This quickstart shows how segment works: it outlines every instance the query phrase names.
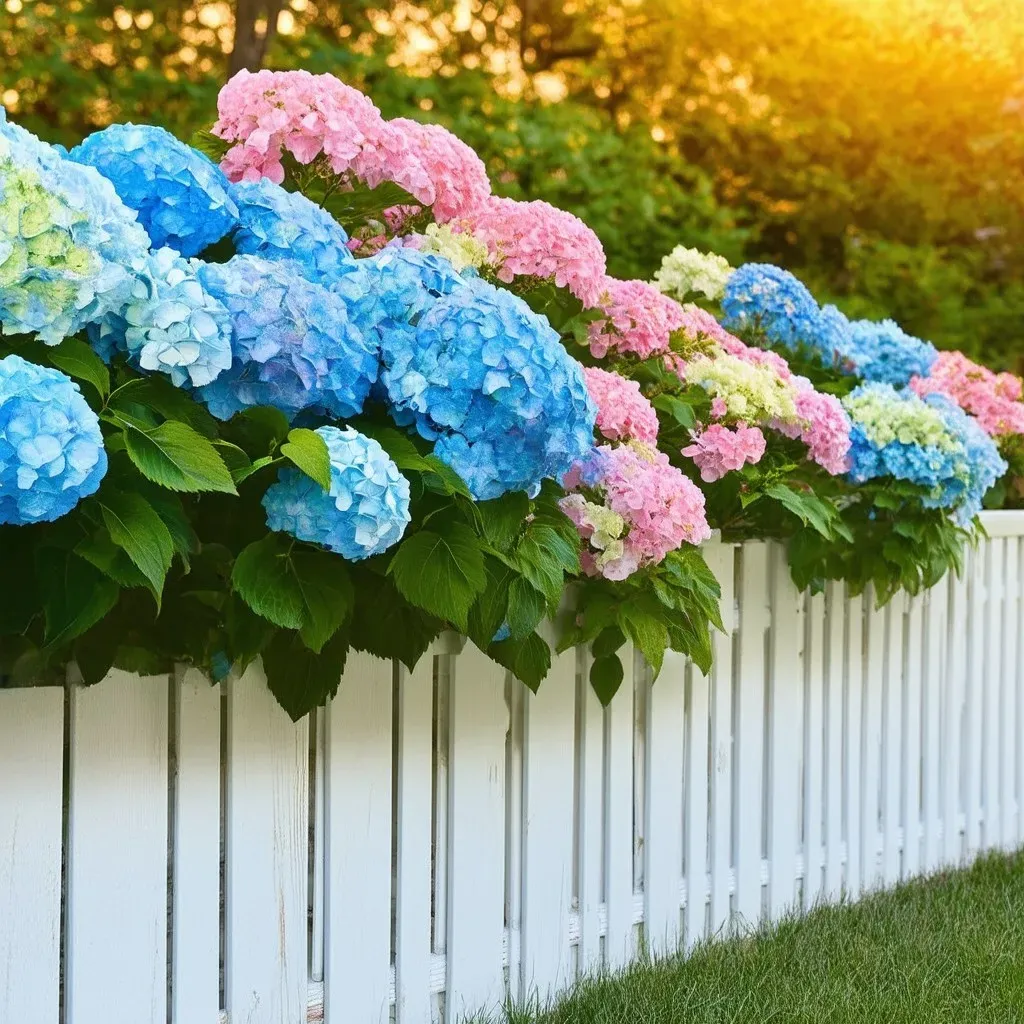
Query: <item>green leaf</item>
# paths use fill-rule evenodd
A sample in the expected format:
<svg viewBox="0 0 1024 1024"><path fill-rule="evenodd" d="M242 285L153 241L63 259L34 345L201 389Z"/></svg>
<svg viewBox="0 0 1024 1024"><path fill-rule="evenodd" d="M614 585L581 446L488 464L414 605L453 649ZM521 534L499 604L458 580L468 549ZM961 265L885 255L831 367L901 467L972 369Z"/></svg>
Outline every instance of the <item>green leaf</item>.
<svg viewBox="0 0 1024 1024"><path fill-rule="evenodd" d="M691 406L677 397L663 393L654 398L652 403L656 408L668 414L682 427L688 430L693 429L697 422L695 413Z"/></svg>
<svg viewBox="0 0 1024 1024"><path fill-rule="evenodd" d="M360 424L360 430L368 436L378 441L400 470L409 470L424 471L428 465L425 461L425 456L420 453L413 441L409 436L394 428L375 424Z"/></svg>
<svg viewBox="0 0 1024 1024"><path fill-rule="evenodd" d="M154 508L140 495L105 489L98 498L104 523L113 542L123 550L148 581L159 608L165 579L173 558L174 544L170 532Z"/></svg>
<svg viewBox="0 0 1024 1024"><path fill-rule="evenodd" d="M244 548L235 561L231 579L234 589L252 610L274 624L286 629L300 630L306 623L306 607L301 587L292 570L289 556L292 542L280 534L272 533Z"/></svg>
<svg viewBox="0 0 1024 1024"><path fill-rule="evenodd" d="M211 159L218 164L232 144L221 138L208 129L199 129L194 132L190 141L191 146Z"/></svg>
<svg viewBox="0 0 1024 1024"><path fill-rule="evenodd" d="M117 583L121 587L129 589L138 587L149 588L151 583L134 564L122 548L115 544L106 529L101 528L93 535L85 538L74 547L75 553L83 558Z"/></svg>
<svg viewBox="0 0 1024 1024"><path fill-rule="evenodd" d="M592 686L602 705L607 706L620 687L624 676L624 670L620 659L615 653L595 658L591 665L589 677Z"/></svg>
<svg viewBox="0 0 1024 1024"><path fill-rule="evenodd" d="M469 488L458 473L435 455L431 454L422 457L424 469L424 482L432 490L442 494L451 495L459 495L466 498L473 498Z"/></svg>
<svg viewBox="0 0 1024 1024"><path fill-rule="evenodd" d="M494 661L511 671L513 675L525 684L535 693L550 669L551 659L551 651L544 639L534 632L521 639L511 638L489 646L486 652Z"/></svg>
<svg viewBox="0 0 1024 1024"><path fill-rule="evenodd" d="M398 590L413 604L438 617L451 622L466 632L468 613L476 595L484 590L487 581L482 550L474 532L462 522L438 523L435 529L424 529L407 537L399 546L388 569Z"/></svg>
<svg viewBox="0 0 1024 1024"><path fill-rule="evenodd" d="M83 633L103 618L117 603L120 590L116 584L88 562L71 552L53 548L42 548L37 551L36 562L45 619L45 639L47 648L51 650Z"/></svg>
<svg viewBox="0 0 1024 1024"><path fill-rule="evenodd" d="M313 430L302 428L296 428L287 433L288 441L281 446L280 453L326 491L330 491L331 479L331 467L329 450L323 438Z"/></svg>
<svg viewBox="0 0 1024 1024"><path fill-rule="evenodd" d="M309 650L296 633L280 632L273 636L262 652L263 664L270 690L294 722L298 720L336 694L346 662L349 645L345 633L338 633L318 654Z"/></svg>
<svg viewBox="0 0 1024 1024"><path fill-rule="evenodd" d="M87 343L76 338L67 338L58 345L45 350L46 357L52 365L74 379L87 382L95 388L101 399L105 399L110 391L110 374L105 364Z"/></svg>
<svg viewBox="0 0 1024 1024"><path fill-rule="evenodd" d="M601 659L615 654L625 642L625 636L620 628L616 625L609 625L600 632L593 642L592 647L592 653L595 659Z"/></svg>
<svg viewBox="0 0 1024 1024"><path fill-rule="evenodd" d="M204 436L212 440L218 436L217 422L209 412L185 391L177 387L167 378L159 374L131 379L120 386L111 394L109 402L110 408L130 417L133 411L140 412L140 407L154 411L165 420L175 420L184 422Z"/></svg>
<svg viewBox="0 0 1024 1024"><path fill-rule="evenodd" d="M797 492L783 483L777 483L765 489L765 494L773 498L797 516L804 525L809 525L827 539L832 536L831 523L835 516L835 511L818 497L808 492Z"/></svg>
<svg viewBox="0 0 1024 1024"><path fill-rule="evenodd" d="M355 588L358 596L349 631L352 648L386 659L397 658L411 671L443 629L444 623L409 604L396 589L391 578L361 571Z"/></svg>
<svg viewBox="0 0 1024 1024"><path fill-rule="evenodd" d="M260 654L274 634L276 628L268 620L256 614L237 593L231 593L226 606L225 621L228 647L231 661L242 671Z"/></svg>
<svg viewBox="0 0 1024 1024"><path fill-rule="evenodd" d="M474 603L469 613L467 634L482 651L489 646L502 624L506 621L509 599L509 588L514 576L513 571L506 565L494 557L485 556L486 586Z"/></svg>
<svg viewBox="0 0 1024 1024"><path fill-rule="evenodd" d="M507 620L512 637L517 639L525 636L534 630L543 617L547 607L545 597L527 580L521 577L515 577L510 582L507 615Z"/></svg>
<svg viewBox="0 0 1024 1024"><path fill-rule="evenodd" d="M524 522L530 510L530 500L523 491L510 491L499 498L479 503L478 508L481 518L484 535L491 544L502 550L507 550L522 530Z"/></svg>
<svg viewBox="0 0 1024 1024"><path fill-rule="evenodd" d="M243 410L235 415L230 422L230 426L243 434L247 445L251 443L254 449L267 452L274 450L288 435L290 427L287 417L278 409L266 406L257 406Z"/></svg>
<svg viewBox="0 0 1024 1024"><path fill-rule="evenodd" d="M540 590L554 607L563 593L565 572L574 575L580 571L578 551L560 532L550 525L532 523L516 549L516 560L522 572L536 589Z"/></svg>
<svg viewBox="0 0 1024 1024"><path fill-rule="evenodd" d="M156 427L145 431L126 424L124 435L128 454L144 477L170 490L189 492L209 491L237 494L229 471L211 442L186 424L175 421L168 421Z"/></svg>
<svg viewBox="0 0 1024 1024"><path fill-rule="evenodd" d="M653 670L656 678L662 666L665 649L669 646L669 632L664 620L656 613L645 607L641 598L630 601L623 602L618 610L617 621L624 633L642 653Z"/></svg>
<svg viewBox="0 0 1024 1024"><path fill-rule="evenodd" d="M305 621L300 631L303 642L314 652L319 652L349 617L354 606L355 595L351 579L343 559L329 552L310 549L293 551L291 558L292 571L297 581L305 607Z"/></svg>

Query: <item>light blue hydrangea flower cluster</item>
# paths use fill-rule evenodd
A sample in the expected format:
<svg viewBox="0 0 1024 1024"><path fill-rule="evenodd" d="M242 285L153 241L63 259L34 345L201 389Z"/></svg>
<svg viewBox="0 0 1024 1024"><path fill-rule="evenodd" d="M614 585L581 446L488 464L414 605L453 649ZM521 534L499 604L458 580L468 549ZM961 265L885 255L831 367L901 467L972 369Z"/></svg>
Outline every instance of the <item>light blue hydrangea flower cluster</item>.
<svg viewBox="0 0 1024 1024"><path fill-rule="evenodd" d="M382 553L400 540L410 520L410 488L407 480L378 442L352 429L323 426L316 431L327 444L331 465L331 484L329 493L306 475L293 468L282 469L277 482L268 489L263 498L269 528L324 547L354 561Z"/></svg>
<svg viewBox="0 0 1024 1024"><path fill-rule="evenodd" d="M170 246L186 257L198 255L205 248L223 238L236 224L238 212L230 193L231 186L223 172L204 155L181 142L161 127L115 124L92 134L70 152L71 160L94 167L111 182L124 203L137 212L155 247Z"/></svg>
<svg viewBox="0 0 1024 1024"><path fill-rule="evenodd" d="M396 324L415 325L419 319L440 297L448 295L465 284L467 280L458 273L447 259L436 254L424 253L412 248L389 245L372 256L357 261L367 274L369 288L380 296L386 317Z"/></svg>
<svg viewBox="0 0 1024 1024"><path fill-rule="evenodd" d="M985 493L1008 471L1008 464L1000 455L994 439L986 433L975 418L967 414L949 397L939 392L924 397L925 403L938 411L950 432L960 440L965 452L966 472L946 484L938 498L932 499L936 507L956 507L956 519L962 525L968 524L982 510Z"/></svg>
<svg viewBox="0 0 1024 1024"><path fill-rule="evenodd" d="M356 269L356 262L347 246L348 236L342 227L327 211L298 192L290 192L266 178L255 182L241 182L233 186L233 194L238 210L238 225L233 236L236 252L271 259L286 259L303 268L306 277L315 283L330 287L339 277Z"/></svg>
<svg viewBox="0 0 1024 1024"><path fill-rule="evenodd" d="M125 352L132 364L145 371L165 372L176 386L202 386L210 383L232 364L231 337L231 319L225 305L205 290L198 276L200 261L186 260L168 246L152 252L134 278L131 293L123 306L89 328L89 337L94 349L109 363L115 351Z"/></svg>
<svg viewBox="0 0 1024 1024"><path fill-rule="evenodd" d="M874 321L858 320L849 323L850 333L848 355L854 373L866 380L892 384L898 386L907 385L914 375L927 376L939 353L932 344L907 334L892 320Z"/></svg>
<svg viewBox="0 0 1024 1024"><path fill-rule="evenodd" d="M724 316L723 324L730 330L760 329L768 339L792 347L807 341L812 336L820 314L819 306L805 286L793 274L771 264L747 263L738 268L728 279L721 303Z"/></svg>
<svg viewBox="0 0 1024 1024"><path fill-rule="evenodd" d="M224 264L202 264L198 276L207 292L226 306L232 321L232 366L196 392L216 418L227 419L244 408L262 405L277 407L292 419L303 410L324 411L341 419L359 413L379 370L377 341L366 336L350 321L345 303L330 291L309 281L288 261L268 261L255 256L237 255Z"/></svg>
<svg viewBox="0 0 1024 1024"><path fill-rule="evenodd" d="M0 323L7 332L34 334L47 344L56 344L120 305L131 286L131 268L137 265L149 249L149 240L134 213L123 204L108 181L92 169L67 160L55 149L9 121L0 107Z"/></svg>
<svg viewBox="0 0 1024 1024"><path fill-rule="evenodd" d="M933 395L924 400L908 389L898 391L889 384L871 382L860 385L842 401L852 422L849 478L856 484L888 475L926 488L928 493L922 500L927 507L950 509L960 523L970 522L981 508L983 495L1007 469L992 439L969 417L943 395Z"/></svg>
<svg viewBox="0 0 1024 1024"><path fill-rule="evenodd" d="M517 296L479 281L439 299L422 315L414 333L396 335L395 342L384 345L382 381L395 419L403 423L414 422L422 436L436 440L435 453L462 476L477 499L488 500L513 489L536 493L543 478L559 478L592 449L596 410L587 392L581 367L568 356L555 331Z"/></svg>
<svg viewBox="0 0 1024 1024"><path fill-rule="evenodd" d="M70 512L82 498L96 492L108 466L97 416L83 398L77 385L60 371L28 362L13 353L0 360L0 523L19 525L52 521Z"/></svg>

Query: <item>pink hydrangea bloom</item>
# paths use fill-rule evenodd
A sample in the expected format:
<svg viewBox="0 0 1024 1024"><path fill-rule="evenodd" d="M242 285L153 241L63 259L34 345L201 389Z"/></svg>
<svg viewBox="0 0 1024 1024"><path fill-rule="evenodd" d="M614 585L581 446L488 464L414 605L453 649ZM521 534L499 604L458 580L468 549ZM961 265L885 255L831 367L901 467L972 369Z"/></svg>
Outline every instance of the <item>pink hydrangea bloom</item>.
<svg viewBox="0 0 1024 1024"><path fill-rule="evenodd" d="M368 97L329 74L315 75L305 71L259 71L254 74L242 69L222 88L218 97L218 119L212 129L221 138L236 143L224 156L221 166L231 180L257 180L263 176L280 183L284 176L282 157L288 151L300 164L307 164L323 154L335 175L352 174L373 188L387 180L398 184L427 206L435 200L434 185L406 135L389 124Z"/></svg>
<svg viewBox="0 0 1024 1024"><path fill-rule="evenodd" d="M668 351L671 333L683 325L684 309L675 301L647 282L636 280L624 281L606 277L602 283L600 300L597 305L608 317L590 324L588 338L591 351L599 358L603 358L609 350L636 355L645 358Z"/></svg>
<svg viewBox="0 0 1024 1024"><path fill-rule="evenodd" d="M1024 406L1021 402L1022 380L1011 373L996 373L975 363L958 351L941 351L928 376L924 378L916 376L911 380L911 388L920 395L938 392L945 394L956 402L963 410L976 417L984 431L994 437L1024 433Z"/></svg>
<svg viewBox="0 0 1024 1024"><path fill-rule="evenodd" d="M435 198L432 210L435 220L442 224L462 216L470 209L485 201L492 191L484 163L472 148L441 125L420 123L406 118L397 118L390 121L390 125L405 137L424 168L434 188Z"/></svg>
<svg viewBox="0 0 1024 1024"><path fill-rule="evenodd" d="M699 544L710 537L711 531L706 520L704 494L683 474L671 464L665 454L636 442L618 447L602 446L596 449L590 459L572 469L563 482L568 489L583 489L602 502L603 509L622 519L624 528L620 543L603 539L603 547L583 553L583 567L591 575L602 575L610 579L624 579L638 568L659 563L671 552L686 543ZM590 541L599 517L587 514L586 505L578 500L584 495L569 495L561 504L567 515L581 526L581 536Z"/></svg>
<svg viewBox="0 0 1024 1024"><path fill-rule="evenodd" d="M681 307L682 317L679 326L687 336L694 340L708 338L717 342L725 347L730 343L743 344L724 328L711 313L692 303L687 303Z"/></svg>
<svg viewBox="0 0 1024 1024"><path fill-rule="evenodd" d="M659 424L656 412L650 402L641 392L639 383L615 373L592 367L584 368L585 381L588 391L598 410L596 425L601 434L610 440L623 441L634 439L652 444L656 442Z"/></svg>
<svg viewBox="0 0 1024 1024"><path fill-rule="evenodd" d="M805 387L800 385L796 400L797 412L800 418L800 438L807 445L809 457L832 475L844 474L849 468L848 455L851 444L850 434L851 422L840 401L835 396L815 391L808 381Z"/></svg>
<svg viewBox="0 0 1024 1024"><path fill-rule="evenodd" d="M693 437L693 444L682 450L681 454L692 458L700 470L702 479L706 482L713 482L722 478L728 472L741 469L746 463L755 464L763 457L766 447L766 442L762 431L755 427L747 427L741 424L731 428L715 423Z"/></svg>
<svg viewBox="0 0 1024 1024"><path fill-rule="evenodd" d="M555 280L556 285L566 288L586 306L592 306L597 302L605 272L605 256L599 238L578 217L558 209L543 201L520 202L507 198L489 196L459 218L459 226L474 233L487 245L501 281L508 283L521 276Z"/></svg>

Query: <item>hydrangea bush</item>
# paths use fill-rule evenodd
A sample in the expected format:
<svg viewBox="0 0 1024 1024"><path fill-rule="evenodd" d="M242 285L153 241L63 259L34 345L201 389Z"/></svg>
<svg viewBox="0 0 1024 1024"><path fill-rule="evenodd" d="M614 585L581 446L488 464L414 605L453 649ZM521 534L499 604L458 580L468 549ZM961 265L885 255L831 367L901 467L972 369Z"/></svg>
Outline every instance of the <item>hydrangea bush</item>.
<svg viewBox="0 0 1024 1024"><path fill-rule="evenodd" d="M781 268L751 263L733 270L724 259L681 246L667 256L653 283L613 279L599 238L580 219L550 205L495 196L478 155L445 128L404 118L387 121L369 97L331 75L243 70L220 91L216 121L189 145L152 126L110 125L66 154L0 118L0 546L13 579L0 613L0 672L38 674L75 660L88 683L116 666L157 673L186 661L218 679L260 657L276 698L296 718L334 693L350 648L415 665L443 630L455 629L534 689L550 667L552 622L560 645L591 644L591 683L606 702L624 677L620 650L631 642L657 671L669 647L709 670L720 589L700 550L715 529L728 538L771 537L788 542L794 579L812 588L842 577L855 589L871 581L879 598L931 583L956 562L977 511L1024 463L1020 382L935 350L890 322L852 322Z"/></svg>

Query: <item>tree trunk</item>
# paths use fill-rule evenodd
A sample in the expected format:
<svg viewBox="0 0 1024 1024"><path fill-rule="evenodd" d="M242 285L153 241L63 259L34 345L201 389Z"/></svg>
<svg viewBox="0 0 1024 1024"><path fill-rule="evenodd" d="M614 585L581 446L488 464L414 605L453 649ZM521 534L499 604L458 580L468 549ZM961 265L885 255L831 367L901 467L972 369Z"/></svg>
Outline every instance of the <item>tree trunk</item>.
<svg viewBox="0 0 1024 1024"><path fill-rule="evenodd" d="M251 71L257 71L261 67L267 50L276 31L277 17L282 5L282 0L235 0L235 35L233 49L229 59L229 78L244 68ZM260 33L257 29L257 21L265 19L265 30Z"/></svg>

